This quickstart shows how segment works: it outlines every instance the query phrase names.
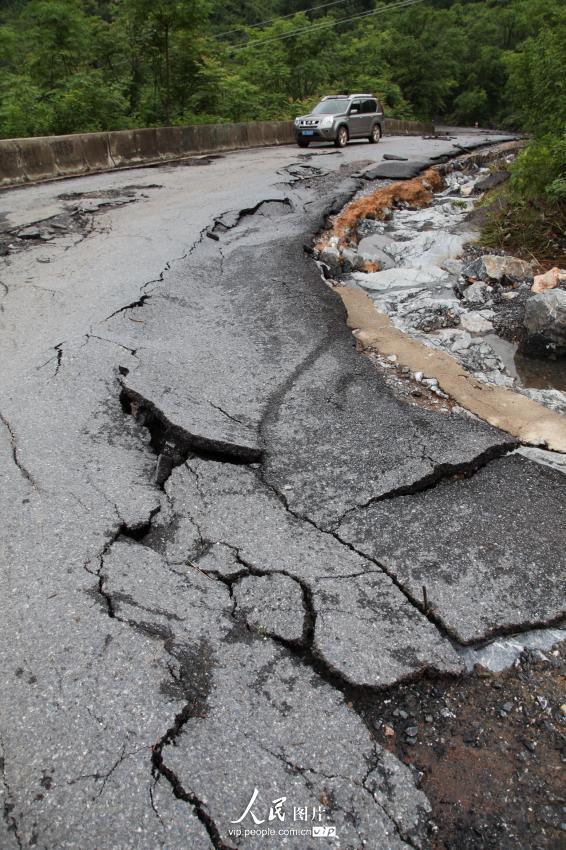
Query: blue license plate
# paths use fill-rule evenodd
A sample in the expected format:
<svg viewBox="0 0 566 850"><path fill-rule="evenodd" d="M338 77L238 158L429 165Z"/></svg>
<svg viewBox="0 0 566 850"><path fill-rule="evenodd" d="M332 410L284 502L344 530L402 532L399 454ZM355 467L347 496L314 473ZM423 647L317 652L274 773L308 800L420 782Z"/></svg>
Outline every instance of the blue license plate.
<svg viewBox="0 0 566 850"><path fill-rule="evenodd" d="M312 130L303 130L302 133L303 136L312 136L314 135L314 131Z"/></svg>

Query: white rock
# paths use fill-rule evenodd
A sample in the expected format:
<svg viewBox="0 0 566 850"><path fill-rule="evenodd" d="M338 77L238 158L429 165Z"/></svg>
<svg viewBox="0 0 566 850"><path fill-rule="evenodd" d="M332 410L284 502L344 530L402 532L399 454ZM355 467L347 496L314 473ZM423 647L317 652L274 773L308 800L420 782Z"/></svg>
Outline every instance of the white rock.
<svg viewBox="0 0 566 850"><path fill-rule="evenodd" d="M392 250L393 257L400 265L420 269L427 270L432 266L439 268L446 261L461 255L465 244L469 239L469 234L454 234L446 230L440 230L427 231L419 233L411 241L397 242Z"/></svg>
<svg viewBox="0 0 566 850"><path fill-rule="evenodd" d="M442 262L441 267L450 274L456 277L460 276L462 272L463 266L462 261L455 259L447 259Z"/></svg>
<svg viewBox="0 0 566 850"><path fill-rule="evenodd" d="M472 340L471 336L468 332L464 331L456 338L452 344L451 349L453 352L464 351L470 348Z"/></svg>
<svg viewBox="0 0 566 850"><path fill-rule="evenodd" d="M488 333L493 330L493 324L488 320L484 318L477 312L470 312L468 313L463 313L460 318L460 324L465 330L472 334L479 334Z"/></svg>
<svg viewBox="0 0 566 850"><path fill-rule="evenodd" d="M484 282L476 282L466 288L463 297L465 302L470 304L481 305L486 303L490 297L490 289Z"/></svg>
<svg viewBox="0 0 566 850"><path fill-rule="evenodd" d="M427 288L444 280L450 287L450 282L447 278L446 272L437 267L431 267L425 270L406 267L365 274L361 272L354 273L352 277L366 289L387 291L392 290L420 287Z"/></svg>

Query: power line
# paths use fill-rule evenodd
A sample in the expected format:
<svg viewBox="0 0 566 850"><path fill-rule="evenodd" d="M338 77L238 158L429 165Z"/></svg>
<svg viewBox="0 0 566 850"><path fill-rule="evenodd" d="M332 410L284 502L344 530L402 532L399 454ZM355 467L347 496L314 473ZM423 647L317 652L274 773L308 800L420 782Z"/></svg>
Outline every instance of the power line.
<svg viewBox="0 0 566 850"><path fill-rule="evenodd" d="M251 29L261 27L274 22L294 17L299 14L304 14L337 5L347 2L347 0L333 0L330 2L302 10L300 10L281 16L279 16L246 26L246 29ZM234 33L241 32L241 28L237 28L214 35L217 39Z"/></svg>
<svg viewBox="0 0 566 850"><path fill-rule="evenodd" d="M424 0L400 0L402 1L378 9L341 19L309 26L305 26L281 35L252 41L244 45L232 45L226 48L232 52L237 52L262 45L271 42L287 39L303 32L312 32L319 29L323 29L336 26L340 24L362 19L368 17L410 7L424 2Z"/></svg>
<svg viewBox="0 0 566 850"><path fill-rule="evenodd" d="M248 43L244 45L239 44L229 46L228 49L233 52L247 49L267 43L287 39L303 32L313 32L314 30L323 29L336 26L343 23L361 19L390 11L406 8L424 2L424 0L400 0L400 1L378 9L345 18L298 28L287 33L265 39L259 39Z"/></svg>

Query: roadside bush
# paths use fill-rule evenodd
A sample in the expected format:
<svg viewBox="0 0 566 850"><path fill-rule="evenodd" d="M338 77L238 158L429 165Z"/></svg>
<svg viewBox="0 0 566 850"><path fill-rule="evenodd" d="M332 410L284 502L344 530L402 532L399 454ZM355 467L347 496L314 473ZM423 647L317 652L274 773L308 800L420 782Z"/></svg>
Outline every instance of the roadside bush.
<svg viewBox="0 0 566 850"><path fill-rule="evenodd" d="M560 136L548 134L530 143L518 157L513 168L511 184L515 198L529 200L547 198L551 200L566 200L566 128L564 133Z"/></svg>
<svg viewBox="0 0 566 850"><path fill-rule="evenodd" d="M511 181L505 188L492 194L482 235L485 244L505 248L530 260L534 258L541 266L552 265L566 266L566 134L559 136L547 134L542 138L532 141L519 155L512 169Z"/></svg>
<svg viewBox="0 0 566 850"><path fill-rule="evenodd" d="M129 126L127 115L128 111L128 102L117 86L106 82L100 71L84 71L72 75L66 79L65 85L53 92L51 98L53 113L53 121L55 133L93 132L117 129Z"/></svg>
<svg viewBox="0 0 566 850"><path fill-rule="evenodd" d="M53 110L39 89L28 76L21 76L14 74L4 74L0 80L0 138L9 138L45 135L50 133L53 125Z"/></svg>

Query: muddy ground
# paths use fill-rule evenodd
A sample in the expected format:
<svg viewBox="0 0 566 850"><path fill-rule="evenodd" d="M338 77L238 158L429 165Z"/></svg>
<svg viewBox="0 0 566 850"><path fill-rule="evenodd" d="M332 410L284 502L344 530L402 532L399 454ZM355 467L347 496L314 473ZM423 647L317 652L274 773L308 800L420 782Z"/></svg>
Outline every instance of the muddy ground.
<svg viewBox="0 0 566 850"><path fill-rule="evenodd" d="M432 806L434 823L430 850L557 850L564 847L566 828L566 812L563 775L566 755L565 722L565 666L566 644L547 653L525 652L510 670L497 674L481 669L464 679L428 681L402 685L381 699L368 698L362 708L366 721L375 731L376 740L421 774L421 786Z"/></svg>

